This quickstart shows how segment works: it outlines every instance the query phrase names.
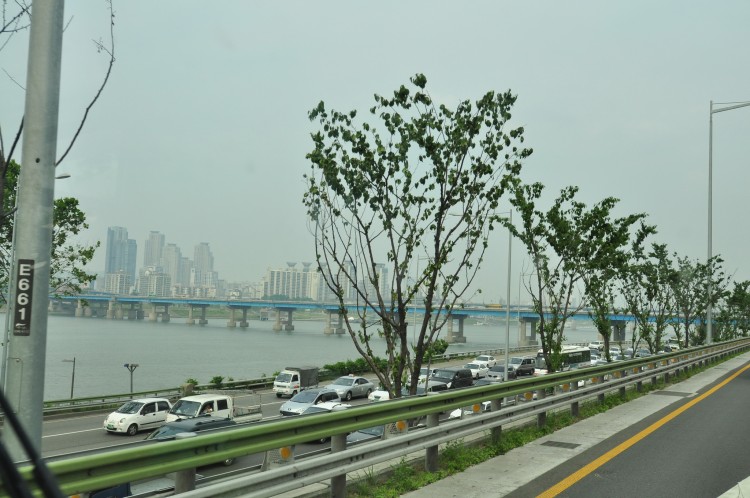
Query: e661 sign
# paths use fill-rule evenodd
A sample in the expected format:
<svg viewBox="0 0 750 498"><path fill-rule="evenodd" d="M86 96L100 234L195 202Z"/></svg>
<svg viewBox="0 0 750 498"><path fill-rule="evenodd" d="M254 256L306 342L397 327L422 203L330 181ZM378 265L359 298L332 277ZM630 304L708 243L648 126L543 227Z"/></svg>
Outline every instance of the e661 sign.
<svg viewBox="0 0 750 498"><path fill-rule="evenodd" d="M18 260L16 280L16 291L13 333L15 335L26 336L30 335L32 300L34 277L34 260Z"/></svg>

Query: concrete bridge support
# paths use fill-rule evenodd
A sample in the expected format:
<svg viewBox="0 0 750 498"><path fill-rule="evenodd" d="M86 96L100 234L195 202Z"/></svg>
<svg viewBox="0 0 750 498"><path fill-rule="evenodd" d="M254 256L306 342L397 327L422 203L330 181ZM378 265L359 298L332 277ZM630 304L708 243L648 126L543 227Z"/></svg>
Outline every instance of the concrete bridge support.
<svg viewBox="0 0 750 498"><path fill-rule="evenodd" d="M83 305L83 300L78 299L76 303L76 306L74 314L75 317L84 317L87 309L89 312L88 316L90 316L90 309L86 306Z"/></svg>
<svg viewBox="0 0 750 498"><path fill-rule="evenodd" d="M626 331L627 321L623 320L610 320L611 334L611 342L616 343L625 342L627 339Z"/></svg>
<svg viewBox="0 0 750 498"><path fill-rule="evenodd" d="M165 303L161 304L151 303L151 309L149 313L149 320L154 322L159 320L159 316L161 316L161 320L163 323L167 323L170 321L169 308L170 305ZM163 311L158 309L163 306Z"/></svg>
<svg viewBox="0 0 750 498"><path fill-rule="evenodd" d="M466 343L466 338L463 333L464 327L464 320L468 317L464 315L451 315L448 320L448 332L446 340L449 344L456 343ZM454 329L454 321L458 321L458 329L456 332Z"/></svg>
<svg viewBox="0 0 750 498"><path fill-rule="evenodd" d="M243 308L241 309L242 313L242 318L240 321L240 327L242 328L246 328L250 325L247 319L248 308Z"/></svg>
<svg viewBox="0 0 750 498"><path fill-rule="evenodd" d="M339 314L338 310L325 310L327 314L327 321L326 326L324 329L324 334L329 335L336 333L337 334L344 334L346 331L343 325L344 315Z"/></svg>
<svg viewBox="0 0 750 498"><path fill-rule="evenodd" d="M539 318L535 317L521 317L519 320L519 327L518 346L527 346L537 344L536 333L536 329ZM530 336L527 332L527 323L531 323L530 330Z"/></svg>
<svg viewBox="0 0 750 498"><path fill-rule="evenodd" d="M227 326L229 328L236 328L236 311L238 311L234 308L229 308L230 314L229 321L228 319Z"/></svg>
<svg viewBox="0 0 750 498"><path fill-rule="evenodd" d="M276 322L273 327L273 331L281 331L282 329L286 331L294 331L293 321L292 323L293 315L293 308L288 308L284 309L280 308L277 308L276 318ZM286 313L287 319L282 321L282 314Z"/></svg>
<svg viewBox="0 0 750 498"><path fill-rule="evenodd" d="M202 326L207 324L206 315L206 311L207 305L198 305L188 304L188 315L186 321L187 325L195 325L196 321L194 314L195 309L198 308L200 311L200 315L198 319L198 324Z"/></svg>

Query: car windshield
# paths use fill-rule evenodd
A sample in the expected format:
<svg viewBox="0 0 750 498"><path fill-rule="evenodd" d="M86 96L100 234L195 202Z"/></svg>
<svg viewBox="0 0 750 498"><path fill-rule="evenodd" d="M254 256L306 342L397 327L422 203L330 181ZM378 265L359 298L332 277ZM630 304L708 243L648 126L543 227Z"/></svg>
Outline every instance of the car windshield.
<svg viewBox="0 0 750 498"><path fill-rule="evenodd" d="M171 414L179 415L183 415L191 417L196 415L201 405L199 402L186 400L178 400L175 404L170 411Z"/></svg>
<svg viewBox="0 0 750 498"><path fill-rule="evenodd" d="M382 436L384 432L384 426L380 425L359 430L358 432L374 436Z"/></svg>
<svg viewBox="0 0 750 498"><path fill-rule="evenodd" d="M464 365L464 368L473 369L478 369L481 367L477 364L472 363Z"/></svg>
<svg viewBox="0 0 750 498"><path fill-rule="evenodd" d="M172 439L176 436L174 435L185 432L187 431L183 428L177 427L167 424L158 429L147 436L146 439Z"/></svg>
<svg viewBox="0 0 750 498"><path fill-rule="evenodd" d="M454 375L454 371L448 370L438 370L434 373L433 377L440 378L445 378L452 379Z"/></svg>
<svg viewBox="0 0 750 498"><path fill-rule="evenodd" d="M144 404L144 403L132 401L124 404L119 408L115 411L118 413L128 414L132 414L137 413Z"/></svg>
<svg viewBox="0 0 750 498"><path fill-rule="evenodd" d="M521 364L523 359L520 357L512 357L510 360L510 364L519 365Z"/></svg>
<svg viewBox="0 0 750 498"><path fill-rule="evenodd" d="M503 365L498 365L491 368L490 367L490 371L495 372L504 372L505 369Z"/></svg>
<svg viewBox="0 0 750 498"><path fill-rule="evenodd" d="M477 359L479 361L489 361L489 357L487 356L478 356Z"/></svg>
<svg viewBox="0 0 750 498"><path fill-rule="evenodd" d="M301 403L310 403L314 401L319 393L312 391L308 390L306 391L301 391L291 399L291 401Z"/></svg>
<svg viewBox="0 0 750 498"><path fill-rule="evenodd" d="M341 377L332 382L333 385L351 386L354 380L354 378L348 377Z"/></svg>
<svg viewBox="0 0 750 498"><path fill-rule="evenodd" d="M292 377L291 374L287 373L281 373L276 377L276 381L279 382L286 383L290 382Z"/></svg>

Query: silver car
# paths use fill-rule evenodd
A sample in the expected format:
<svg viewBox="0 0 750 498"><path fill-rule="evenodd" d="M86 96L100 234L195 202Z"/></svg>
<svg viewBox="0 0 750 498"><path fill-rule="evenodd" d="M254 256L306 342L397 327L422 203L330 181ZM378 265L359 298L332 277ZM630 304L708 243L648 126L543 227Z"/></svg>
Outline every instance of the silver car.
<svg viewBox="0 0 750 498"><path fill-rule="evenodd" d="M364 377L350 376L342 376L335 380L330 384L326 386L327 389L331 389L337 392L341 399L348 401L355 397L368 397L375 389L375 385L370 381Z"/></svg>

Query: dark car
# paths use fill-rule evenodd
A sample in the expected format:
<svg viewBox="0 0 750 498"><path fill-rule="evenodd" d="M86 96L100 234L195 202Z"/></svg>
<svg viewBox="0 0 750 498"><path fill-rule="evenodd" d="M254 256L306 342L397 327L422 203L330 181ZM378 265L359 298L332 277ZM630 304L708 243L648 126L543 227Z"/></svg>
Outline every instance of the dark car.
<svg viewBox="0 0 750 498"><path fill-rule="evenodd" d="M471 370L464 368L441 368L436 370L431 379L431 381L443 382L447 385L448 389L452 389L471 386L473 385L473 378Z"/></svg>
<svg viewBox="0 0 750 498"><path fill-rule="evenodd" d="M498 379L505 380L505 365L495 365L489 369L487 374L487 378L492 379ZM512 380L516 379L517 375L515 368L509 364L508 373L508 380Z"/></svg>
<svg viewBox="0 0 750 498"><path fill-rule="evenodd" d="M193 418L180 420L167 423L147 436L145 440L157 440L162 441L175 439L178 434L183 433L199 433L205 431L229 427L238 425L235 421L228 418L213 417L210 415L204 415ZM230 458L223 461L222 463L227 466L231 465L235 459Z"/></svg>

